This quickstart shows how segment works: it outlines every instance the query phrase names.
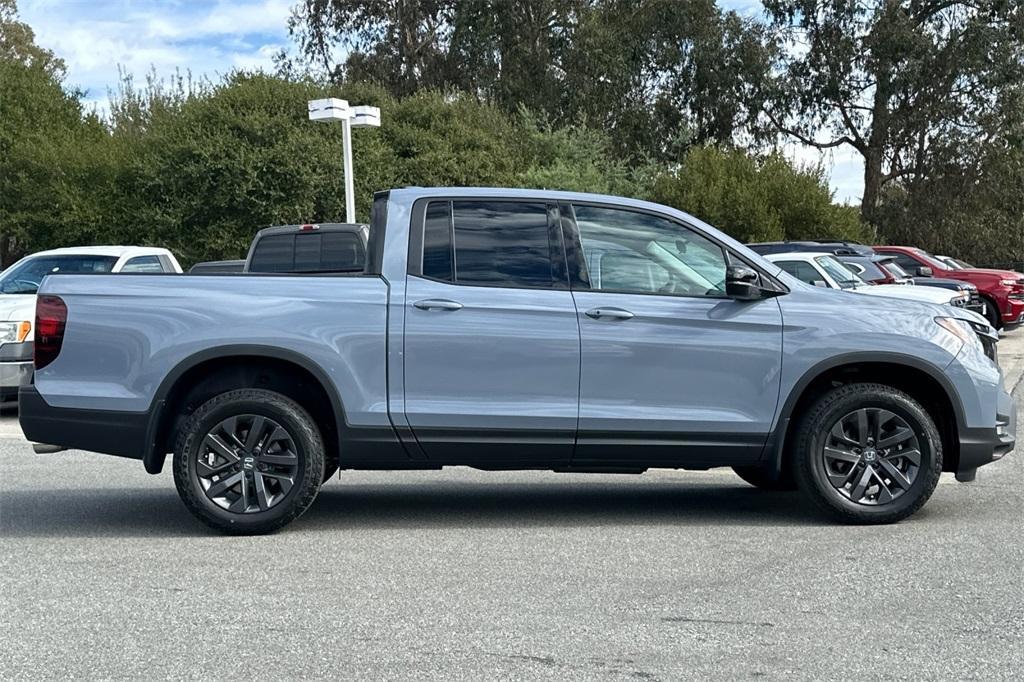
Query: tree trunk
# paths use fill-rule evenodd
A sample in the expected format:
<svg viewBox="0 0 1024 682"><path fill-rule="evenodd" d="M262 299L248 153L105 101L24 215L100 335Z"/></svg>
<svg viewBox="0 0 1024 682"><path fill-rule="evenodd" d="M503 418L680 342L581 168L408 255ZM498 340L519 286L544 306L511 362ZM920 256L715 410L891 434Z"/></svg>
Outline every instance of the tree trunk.
<svg viewBox="0 0 1024 682"><path fill-rule="evenodd" d="M867 149L864 155L864 188L861 205L861 217L868 224L877 229L875 220L882 187L883 169L882 170L883 153L881 149L872 147Z"/></svg>

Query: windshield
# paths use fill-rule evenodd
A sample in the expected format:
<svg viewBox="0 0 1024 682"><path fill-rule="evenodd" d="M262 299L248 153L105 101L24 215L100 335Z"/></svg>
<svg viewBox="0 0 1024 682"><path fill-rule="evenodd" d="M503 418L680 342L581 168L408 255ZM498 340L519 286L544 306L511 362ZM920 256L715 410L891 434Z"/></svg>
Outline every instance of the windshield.
<svg viewBox="0 0 1024 682"><path fill-rule="evenodd" d="M814 258L818 265L842 288L846 289L853 288L866 284L849 269L844 266L832 256L821 256Z"/></svg>
<svg viewBox="0 0 1024 682"><path fill-rule="evenodd" d="M947 270L952 269L949 264L944 263L939 259L925 251L921 249L914 249L915 253L922 258L928 263L928 266L934 269Z"/></svg>
<svg viewBox="0 0 1024 682"><path fill-rule="evenodd" d="M111 256L84 256L69 255L65 256L48 256L30 257L12 266L0 275L0 294L36 294L44 276L52 274L71 274L110 273L118 259Z"/></svg>
<svg viewBox="0 0 1024 682"><path fill-rule="evenodd" d="M855 275L866 282L871 283L877 280L886 280L886 274L879 268L877 263L873 262L867 258L857 258L851 257L841 259L840 262Z"/></svg>

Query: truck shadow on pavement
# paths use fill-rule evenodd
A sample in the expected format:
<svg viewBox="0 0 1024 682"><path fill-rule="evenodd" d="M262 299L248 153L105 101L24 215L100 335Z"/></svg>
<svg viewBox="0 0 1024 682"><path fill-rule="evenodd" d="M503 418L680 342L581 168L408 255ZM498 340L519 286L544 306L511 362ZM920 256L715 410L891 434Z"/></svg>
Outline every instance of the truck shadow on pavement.
<svg viewBox="0 0 1024 682"><path fill-rule="evenodd" d="M478 484L426 482L417 484L327 484L306 514L280 533L376 528L456 528L519 527L523 528L652 525L714 525L815 526L829 523L795 493L766 493L741 484L602 484L598 483ZM183 506L173 488L137 490L127 495L123 489L5 490L0 503L0 537L201 536L213 534L192 517Z"/></svg>

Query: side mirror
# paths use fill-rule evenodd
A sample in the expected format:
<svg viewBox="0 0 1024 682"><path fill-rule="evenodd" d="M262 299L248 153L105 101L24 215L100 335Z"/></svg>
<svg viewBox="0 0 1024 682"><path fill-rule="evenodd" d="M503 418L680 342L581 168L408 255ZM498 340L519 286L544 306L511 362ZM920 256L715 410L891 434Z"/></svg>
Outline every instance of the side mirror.
<svg viewBox="0 0 1024 682"><path fill-rule="evenodd" d="M923 266L918 268L917 269L917 276L924 277L933 277L933 270L929 267Z"/></svg>
<svg viewBox="0 0 1024 682"><path fill-rule="evenodd" d="M814 287L828 288L828 287L827 283L823 280L814 280L812 283Z"/></svg>
<svg viewBox="0 0 1024 682"><path fill-rule="evenodd" d="M762 298L762 288L758 285L759 275L755 270L746 266L736 265L727 267L726 274L726 295L733 299L745 301L756 300Z"/></svg>

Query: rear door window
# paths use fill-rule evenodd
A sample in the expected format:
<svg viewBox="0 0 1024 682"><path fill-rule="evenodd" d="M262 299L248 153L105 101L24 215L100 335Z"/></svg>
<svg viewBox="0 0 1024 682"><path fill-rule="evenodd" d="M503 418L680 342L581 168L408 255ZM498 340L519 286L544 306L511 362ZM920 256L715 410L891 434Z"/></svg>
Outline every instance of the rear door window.
<svg viewBox="0 0 1024 682"><path fill-rule="evenodd" d="M553 246L549 226L547 204L541 202L480 201L454 201L452 205L454 230L455 272L457 283L513 287L552 287L555 281L552 256Z"/></svg>
<svg viewBox="0 0 1024 682"><path fill-rule="evenodd" d="M543 202L489 200L430 201L424 214L423 250L421 274L432 279L470 285L525 288L549 288L567 284L561 238L557 225L550 216L556 214L555 207Z"/></svg>

